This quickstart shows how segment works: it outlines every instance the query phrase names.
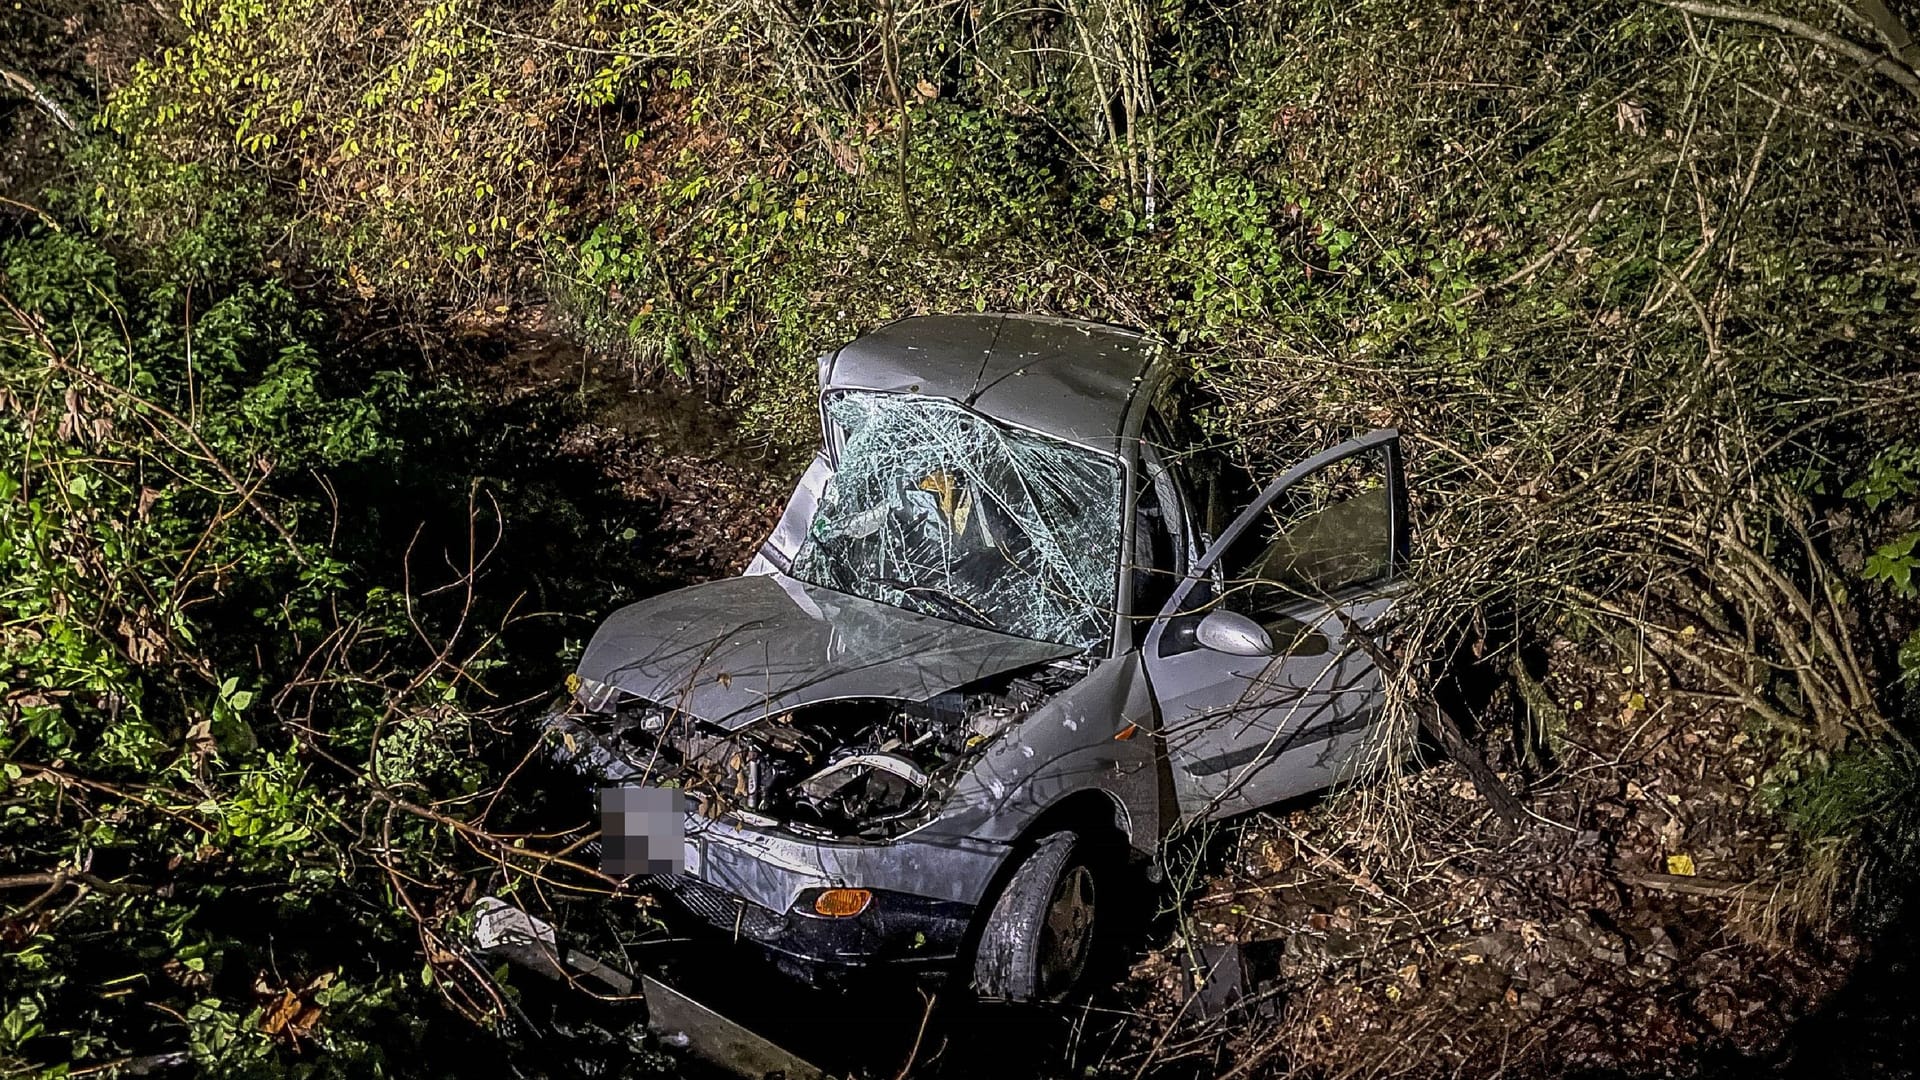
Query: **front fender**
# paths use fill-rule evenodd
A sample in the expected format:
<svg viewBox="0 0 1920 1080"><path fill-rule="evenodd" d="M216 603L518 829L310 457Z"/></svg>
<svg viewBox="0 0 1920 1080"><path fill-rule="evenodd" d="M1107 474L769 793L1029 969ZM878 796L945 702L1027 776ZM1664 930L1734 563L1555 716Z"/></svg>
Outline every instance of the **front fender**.
<svg viewBox="0 0 1920 1080"><path fill-rule="evenodd" d="M1157 844L1169 819L1163 812L1163 758L1156 739L1151 699L1136 651L1098 664L1085 678L1004 733L957 781L939 817L918 833L1010 844L1021 838L1041 817L1067 799L1088 791L1100 792L1114 803L1116 822L1136 850L1150 850Z"/></svg>

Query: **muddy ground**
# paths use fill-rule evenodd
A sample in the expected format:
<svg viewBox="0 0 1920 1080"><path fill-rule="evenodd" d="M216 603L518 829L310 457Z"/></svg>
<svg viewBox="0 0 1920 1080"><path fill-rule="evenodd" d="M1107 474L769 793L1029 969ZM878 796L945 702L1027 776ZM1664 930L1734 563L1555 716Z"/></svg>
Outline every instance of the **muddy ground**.
<svg viewBox="0 0 1920 1080"><path fill-rule="evenodd" d="M1067 1018L1040 1023L901 991L879 996L793 993L745 959L697 943L677 961L724 1009L760 1016L844 1070L870 1075L1471 1077L1733 1075L1912 1076L1916 995L1908 969L1914 934L1901 917L1861 931L1844 921L1794 926L1775 878L1786 839L1755 802L1764 764L1736 712L1686 687L1625 643L1583 646L1561 639L1545 647L1542 687L1560 709L1531 709L1508 689L1495 688L1476 717L1505 779L1524 792L1534 819L1509 837L1456 765L1435 762L1379 786L1251 817L1173 851L1165 884L1132 883L1140 928L1112 941L1114 986ZM526 433L610 500L595 511L621 514L633 559L651 571L624 594L736 572L769 530L804 455L752 445L698 392L644 384L546 333L536 312L508 328L473 384L501 410L540 402L540 430ZM1189 988L1240 963L1252 970L1243 1001L1223 1013ZM1553 726L1551 760L1512 761L1506 731L1521 720Z"/></svg>

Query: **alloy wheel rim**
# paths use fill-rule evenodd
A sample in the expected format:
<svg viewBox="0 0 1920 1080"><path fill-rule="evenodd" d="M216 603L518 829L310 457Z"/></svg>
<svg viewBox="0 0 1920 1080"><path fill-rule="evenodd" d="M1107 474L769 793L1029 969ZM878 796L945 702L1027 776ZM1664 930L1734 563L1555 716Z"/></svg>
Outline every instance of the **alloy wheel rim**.
<svg viewBox="0 0 1920 1080"><path fill-rule="evenodd" d="M1057 883L1044 917L1040 955L1040 988L1045 996L1051 998L1062 996L1078 981L1086 966L1091 943L1095 911L1093 874L1085 866L1074 866Z"/></svg>

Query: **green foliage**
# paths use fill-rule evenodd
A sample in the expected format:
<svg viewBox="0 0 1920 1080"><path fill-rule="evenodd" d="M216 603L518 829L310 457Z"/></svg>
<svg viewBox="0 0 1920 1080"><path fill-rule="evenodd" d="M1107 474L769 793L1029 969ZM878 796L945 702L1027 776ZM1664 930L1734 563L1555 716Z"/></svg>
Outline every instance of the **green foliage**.
<svg viewBox="0 0 1920 1080"><path fill-rule="evenodd" d="M1879 546L1867 559L1862 577L1870 581L1884 582L1898 595L1908 597L1920 595L1920 585L1916 585L1915 572L1920 569L1920 529L1905 534Z"/></svg>
<svg viewBox="0 0 1920 1080"><path fill-rule="evenodd" d="M1808 763L1791 781L1768 786L1759 793L1766 807L1779 814L1803 848L1825 852L1826 858L1842 861L1844 872L1866 887L1859 900L1866 923L1897 915L1911 893L1920 842L1920 766L1909 751L1883 745L1859 746L1824 763Z"/></svg>
<svg viewBox="0 0 1920 1080"><path fill-rule="evenodd" d="M1869 462L1863 475L1848 486L1844 494L1863 503L1869 510L1878 510L1909 525L1920 507L1920 446L1902 439L1886 447ZM1904 532L1875 546L1866 559L1861 576L1868 581L1882 584L1898 598L1912 599L1920 595L1920 528ZM1892 657L1902 680L1910 685L1920 684L1920 628L1916 628L1900 642Z"/></svg>
<svg viewBox="0 0 1920 1080"><path fill-rule="evenodd" d="M1768 802L1796 832L1812 839L1845 835L1908 797L1920 775L1911 758L1885 747L1867 747L1845 753L1824 764L1811 764L1789 781L1770 786L1764 795Z"/></svg>
<svg viewBox="0 0 1920 1080"><path fill-rule="evenodd" d="M1182 347L1211 427L1262 469L1360 428L1397 424L1417 447L1424 573L1455 588L1428 607L1478 633L1489 608L1555 617L1662 583L1696 653L1759 658L1781 676L1727 685L1780 744L1770 803L1805 838L1855 837L1911 777L1911 765L1853 737L1883 721L1839 666L1849 650L1767 618L1792 600L1722 541L1736 535L1808 603L1820 631L1893 627L1872 662L1920 676L1920 629L1913 632L1920 452L1884 390L1911 376L1920 277L1901 200L1911 112L1869 73L1835 68L1790 39L1641 5L1303 0L1269 7L1186 1L904 11L826 0L799 26L775 5L568 0L521 8L442 0L376 6L183 0L180 24L110 98L73 163L85 182L49 204L76 232L7 241L0 287L17 309L0 342L0 602L9 610L2 756L17 801L0 815L0 852L9 864L147 883L152 892L87 891L0 927L24 943L0 961L0 1062L68 1063L190 1044L204 1069L241 1070L289 1060L291 1041L263 1031L266 937L246 924L312 918L382 961L343 966L336 947L275 946L289 988L327 1013L315 1039L368 1072L421 995L406 881L461 882L447 826L408 814L371 814L396 835L368 841L367 792L459 803L486 786L482 734L459 689L486 669L433 667L406 596L367 568L390 564L416 525L367 514L337 531L322 478L447 486L393 474L460 422L405 371L351 363L284 278L317 279L339 297L418 312L506 299L542 303L640 376L683 378L732 393L746 423L774 442L812 438L814 356L882 320L935 310L1037 310L1145 326ZM619 535L539 477L521 515L581 538ZM87 943L126 926L124 956ZM402 850L410 877L375 869ZM302 666L325 647L327 678Z"/></svg>
<svg viewBox="0 0 1920 1080"><path fill-rule="evenodd" d="M323 369L320 325L282 282L177 277L184 251L208 277L228 258L205 229L176 238L151 265L120 259L75 231L0 244L0 413L0 606L4 606L0 772L9 795L0 811L0 861L16 872L44 874L44 895L0 920L0 1067L80 1068L128 1055L189 1050L201 1072L236 1073L270 1065L297 1044L334 1052L320 1074L365 1075L384 1070L377 1047L421 991L404 976L279 928L315 919L368 884L354 868L359 826L341 811L354 779L308 752L315 745L352 760L374 754L373 732L395 712L403 737L378 749L378 773L423 792L472 790L475 765L461 754L467 723L445 678L400 699L373 669L349 681L313 667L311 652L346 619L364 640L404 641L410 634L399 612L371 601L327 536L329 510L312 476L393 456L419 398L401 371L381 371L345 390ZM280 692L299 672L325 706L325 728L300 737ZM319 1017L297 1039L267 1021L283 982ZM388 837L429 856L446 838L408 819ZM369 926L400 925L403 913L392 903Z"/></svg>
<svg viewBox="0 0 1920 1080"><path fill-rule="evenodd" d="M1865 475L1848 486L1845 493L1848 497L1860 499L1870 509L1878 509L1885 505L1920 495L1920 445L1902 441L1885 448L1870 461Z"/></svg>
<svg viewBox="0 0 1920 1080"><path fill-rule="evenodd" d="M170 233L169 225L203 205L191 197L212 176L297 177L295 192L312 209L292 223L287 238L316 257L348 291L418 302L426 289L457 289L471 296L504 259L526 253L551 215L546 167L560 119L550 111L574 95L588 68L562 56L527 62L479 20L481 8L464 0L349 9L327 4L183 0L181 38L140 62L97 120L124 147L97 176L96 198L115 224L139 236Z"/></svg>
<svg viewBox="0 0 1920 1080"><path fill-rule="evenodd" d="M265 195L265 177L219 166L216 158L175 161L155 155L125 151L108 139L90 139L77 146L70 157L74 168L86 181L76 189L49 192L50 207L82 220L101 235L118 235L140 250L151 288L182 300L189 289L219 286L254 276L276 220Z"/></svg>

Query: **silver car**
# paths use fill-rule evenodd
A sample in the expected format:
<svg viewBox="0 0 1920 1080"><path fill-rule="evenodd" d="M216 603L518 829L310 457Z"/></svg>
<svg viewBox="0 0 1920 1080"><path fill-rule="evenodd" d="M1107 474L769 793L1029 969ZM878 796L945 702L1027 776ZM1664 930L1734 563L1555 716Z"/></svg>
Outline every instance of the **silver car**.
<svg viewBox="0 0 1920 1080"><path fill-rule="evenodd" d="M570 704L547 721L553 753L612 791L665 788L686 812L678 849L654 855L655 884L697 915L765 948L783 968L814 982L882 964L963 976L986 998L1057 1001L1080 984L1116 866L1148 866L1173 831L1329 787L1357 768L1382 703L1378 672L1348 637L1386 612L1409 547L1398 433L1380 430L1307 458L1258 489L1202 441L1176 396L1167 351L1136 331L1055 318L986 314L904 318L819 358L821 444L776 529L741 577L684 588L617 610L595 633L569 683Z"/></svg>

